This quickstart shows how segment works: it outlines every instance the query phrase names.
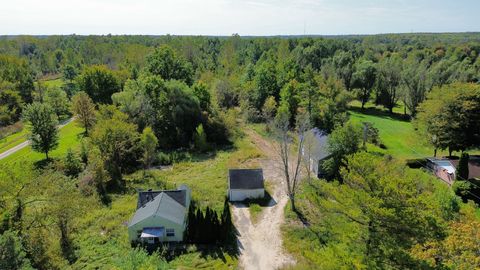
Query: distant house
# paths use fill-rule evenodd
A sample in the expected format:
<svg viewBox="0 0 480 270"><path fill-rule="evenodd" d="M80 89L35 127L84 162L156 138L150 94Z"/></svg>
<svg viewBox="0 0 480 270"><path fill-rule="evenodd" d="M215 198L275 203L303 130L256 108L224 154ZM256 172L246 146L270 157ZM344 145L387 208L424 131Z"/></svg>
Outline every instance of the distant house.
<svg viewBox="0 0 480 270"><path fill-rule="evenodd" d="M230 169L228 177L228 196L230 201L242 201L248 199L263 198L265 194L264 186L263 169Z"/></svg>
<svg viewBox="0 0 480 270"><path fill-rule="evenodd" d="M427 157L427 161L426 166L432 171L434 175L446 182L447 184L452 185L456 177L455 172L456 172L456 168L455 167L450 160L446 159L428 158Z"/></svg>
<svg viewBox="0 0 480 270"><path fill-rule="evenodd" d="M442 158L426 158L427 162L426 164L427 168L431 170L433 174L447 183L447 184L452 185L456 178L456 169L458 166L459 160L458 158L454 159ZM468 179L480 179L480 156L476 155L470 155L468 166L469 170L469 174Z"/></svg>
<svg viewBox="0 0 480 270"><path fill-rule="evenodd" d="M138 195L137 209L133 217L129 223L128 228L129 239L131 243L138 243L155 244L169 242L179 242L183 241L184 233L187 223L187 217L191 196L191 190L183 184L179 189L175 190L153 191L140 191Z"/></svg>
<svg viewBox="0 0 480 270"><path fill-rule="evenodd" d="M322 162L330 156L327 148L328 144L328 137L327 133L317 128L313 128L305 133L304 144L302 149L302 153L303 157L306 161L310 163L310 167L311 173L315 175L319 178L326 176L322 169Z"/></svg>

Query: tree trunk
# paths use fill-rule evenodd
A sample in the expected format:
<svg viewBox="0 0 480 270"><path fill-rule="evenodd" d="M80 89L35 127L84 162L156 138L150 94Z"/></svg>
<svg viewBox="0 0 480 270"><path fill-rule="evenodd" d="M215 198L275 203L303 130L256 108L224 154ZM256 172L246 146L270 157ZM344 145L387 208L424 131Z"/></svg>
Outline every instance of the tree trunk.
<svg viewBox="0 0 480 270"><path fill-rule="evenodd" d="M290 200L292 211L296 213L297 211L295 204L295 197L296 196L292 195L290 196Z"/></svg>
<svg viewBox="0 0 480 270"><path fill-rule="evenodd" d="M449 157L452 157L452 153L453 151L451 147L448 148L449 153Z"/></svg>
<svg viewBox="0 0 480 270"><path fill-rule="evenodd" d="M48 151L45 152L46 158L46 160L49 160Z"/></svg>
<svg viewBox="0 0 480 270"><path fill-rule="evenodd" d="M434 157L438 156L437 155L437 148L434 148Z"/></svg>

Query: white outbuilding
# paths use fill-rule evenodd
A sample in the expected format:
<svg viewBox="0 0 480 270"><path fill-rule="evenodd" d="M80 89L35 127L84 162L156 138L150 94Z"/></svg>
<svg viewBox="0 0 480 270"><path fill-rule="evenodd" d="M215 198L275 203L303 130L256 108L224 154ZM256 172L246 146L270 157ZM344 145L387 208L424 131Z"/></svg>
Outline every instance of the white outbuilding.
<svg viewBox="0 0 480 270"><path fill-rule="evenodd" d="M247 199L255 199L264 198L265 194L263 173L263 169L230 169L228 177L228 196L230 201L243 201Z"/></svg>
<svg viewBox="0 0 480 270"><path fill-rule="evenodd" d="M169 242L179 242L183 241L184 233L187 223L187 217L191 194L190 190L186 186L182 185L179 189L175 190L152 191L152 190L139 192L137 207L135 214L129 223L128 228L129 239L132 244L157 244Z"/></svg>

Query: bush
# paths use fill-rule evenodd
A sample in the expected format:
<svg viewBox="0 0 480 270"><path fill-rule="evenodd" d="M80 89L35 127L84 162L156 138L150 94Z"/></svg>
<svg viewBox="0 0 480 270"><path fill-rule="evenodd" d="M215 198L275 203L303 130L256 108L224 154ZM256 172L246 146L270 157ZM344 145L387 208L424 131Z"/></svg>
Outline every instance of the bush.
<svg viewBox="0 0 480 270"><path fill-rule="evenodd" d="M0 128L0 139L2 139L8 136L21 131L23 130L23 126L22 122L19 121L14 124L4 127Z"/></svg>
<svg viewBox="0 0 480 270"><path fill-rule="evenodd" d="M160 152L157 154L156 161L157 164L166 166L167 165L171 165L172 163L172 162L171 158L169 154L162 152Z"/></svg>
<svg viewBox="0 0 480 270"><path fill-rule="evenodd" d="M207 142L207 137L206 135L202 124L201 124L196 128L196 132L194 134L194 145L196 150L202 152L204 152L208 150L209 146Z"/></svg>
<svg viewBox="0 0 480 270"><path fill-rule="evenodd" d="M366 130L366 134L367 142L371 143L378 146L384 145L381 142L379 135L379 130L375 127L374 127L373 123L367 122L362 123L365 125Z"/></svg>
<svg viewBox="0 0 480 270"><path fill-rule="evenodd" d="M0 237L0 269L33 269L31 266L21 243L21 239L14 232L10 231L5 231Z"/></svg>
<svg viewBox="0 0 480 270"><path fill-rule="evenodd" d="M64 164L64 170L66 175L69 176L73 177L77 177L79 173L83 170L83 165L80 159L75 152L74 152L69 148L67 151L67 153L63 162Z"/></svg>

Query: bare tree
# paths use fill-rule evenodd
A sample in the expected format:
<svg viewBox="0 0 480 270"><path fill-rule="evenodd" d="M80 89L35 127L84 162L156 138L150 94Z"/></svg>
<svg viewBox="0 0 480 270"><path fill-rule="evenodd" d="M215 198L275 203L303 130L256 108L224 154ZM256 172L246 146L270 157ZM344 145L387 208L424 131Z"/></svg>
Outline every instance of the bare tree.
<svg viewBox="0 0 480 270"><path fill-rule="evenodd" d="M303 113L297 116L297 123L295 129L291 128L289 120L290 119L288 111L280 109L273 123L273 129L278 145L277 149L281 160L282 169L284 173L286 185L286 191L291 203L292 210L296 212L295 197L301 179L300 172L302 161L302 150L305 139L305 133L309 126L309 119L307 114ZM296 150L296 156L293 154Z"/></svg>

